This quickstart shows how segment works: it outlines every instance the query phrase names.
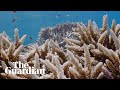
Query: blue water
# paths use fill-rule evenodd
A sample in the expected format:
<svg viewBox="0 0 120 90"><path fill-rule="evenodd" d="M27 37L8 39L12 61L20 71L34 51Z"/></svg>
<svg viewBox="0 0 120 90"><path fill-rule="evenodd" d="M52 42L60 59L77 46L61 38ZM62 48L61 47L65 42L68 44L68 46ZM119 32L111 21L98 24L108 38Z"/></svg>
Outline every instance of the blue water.
<svg viewBox="0 0 120 90"><path fill-rule="evenodd" d="M25 34L28 34L34 40L31 40L28 38L27 37L24 43L24 44L28 44L34 42L35 42L38 37L38 32L39 32L41 28L45 28L50 26L54 26L61 23L72 22L82 22L86 24L87 24L89 18L90 19L96 21L96 22L99 28L100 27L102 26L102 19L103 15L108 14L109 23L109 27L111 27L112 18L113 19L115 19L117 23L120 23L120 11L17 11L16 14L15 14L10 11L0 11L0 32L6 31L5 32L12 38L13 41L14 33L14 29L17 27L19 30L20 37ZM16 21L13 23L12 24L12 20L16 17Z"/></svg>

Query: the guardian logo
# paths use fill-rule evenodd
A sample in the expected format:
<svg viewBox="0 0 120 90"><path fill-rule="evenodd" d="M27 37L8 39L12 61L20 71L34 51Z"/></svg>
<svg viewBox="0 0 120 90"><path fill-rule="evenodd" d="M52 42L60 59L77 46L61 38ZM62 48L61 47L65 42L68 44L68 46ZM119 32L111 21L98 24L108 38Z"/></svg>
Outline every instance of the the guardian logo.
<svg viewBox="0 0 120 90"><path fill-rule="evenodd" d="M14 66L14 68L8 67L5 68L5 73L8 74L37 74L44 75L45 74L45 70L43 69L37 69L33 67L30 67L28 64L28 63L23 64L25 63L21 63L21 61L18 62L13 62Z"/></svg>

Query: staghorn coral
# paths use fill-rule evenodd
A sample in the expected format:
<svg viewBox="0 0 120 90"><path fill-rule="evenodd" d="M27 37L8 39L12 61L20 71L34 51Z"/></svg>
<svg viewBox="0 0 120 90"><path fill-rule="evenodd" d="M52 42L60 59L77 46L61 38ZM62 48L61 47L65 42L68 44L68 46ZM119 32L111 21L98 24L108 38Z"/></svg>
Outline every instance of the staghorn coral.
<svg viewBox="0 0 120 90"><path fill-rule="evenodd" d="M118 23L117 26L115 20L112 21L111 29L109 29L108 24L108 16L104 14L103 19L103 23L102 28L98 29L97 25L94 21L88 20L88 24L87 26L82 23L77 23L72 26L73 24L65 24L56 26L54 29L44 30L40 32L39 40L41 39L42 40L37 42L39 43L32 44L28 46L27 47L23 45L23 42L26 36L27 35L23 35L23 37L19 39L18 29L15 29L15 40L13 43L10 39L5 32L1 33L0 36L0 76L1 78L10 79L120 79L120 40L120 32L119 34L120 28ZM44 75L34 74L6 74L4 71L7 66L14 68L13 63L11 63L16 61L20 61L23 63L28 63L28 65L38 69L43 68L45 69L45 73ZM53 37L50 36L51 32L52 32ZM65 35L61 36L62 32ZM64 41L64 44L59 44ZM44 38L43 34L47 36Z"/></svg>

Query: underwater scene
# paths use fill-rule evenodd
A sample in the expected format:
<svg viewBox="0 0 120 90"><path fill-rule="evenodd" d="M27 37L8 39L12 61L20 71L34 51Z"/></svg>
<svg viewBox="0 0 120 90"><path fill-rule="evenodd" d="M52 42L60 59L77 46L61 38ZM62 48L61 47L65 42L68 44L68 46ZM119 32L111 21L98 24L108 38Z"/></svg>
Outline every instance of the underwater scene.
<svg viewBox="0 0 120 90"><path fill-rule="evenodd" d="M120 79L120 11L0 11L0 79Z"/></svg>

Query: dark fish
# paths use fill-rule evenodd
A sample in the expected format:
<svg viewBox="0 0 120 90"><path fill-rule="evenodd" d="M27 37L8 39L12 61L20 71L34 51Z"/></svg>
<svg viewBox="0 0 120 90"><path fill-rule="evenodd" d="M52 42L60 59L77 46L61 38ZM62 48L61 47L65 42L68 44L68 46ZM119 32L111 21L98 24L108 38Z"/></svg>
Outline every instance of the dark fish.
<svg viewBox="0 0 120 90"><path fill-rule="evenodd" d="M12 21L13 24L16 20L16 19L15 17Z"/></svg>
<svg viewBox="0 0 120 90"><path fill-rule="evenodd" d="M31 39L32 41L32 37L28 37Z"/></svg>
<svg viewBox="0 0 120 90"><path fill-rule="evenodd" d="M32 37L31 37L27 35L28 38L32 40Z"/></svg>
<svg viewBox="0 0 120 90"><path fill-rule="evenodd" d="M17 17L14 17L13 21L12 19L12 23L14 23L16 21Z"/></svg>
<svg viewBox="0 0 120 90"><path fill-rule="evenodd" d="M32 37L28 35L26 36L34 43L36 43L36 41L34 41Z"/></svg>

